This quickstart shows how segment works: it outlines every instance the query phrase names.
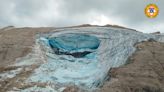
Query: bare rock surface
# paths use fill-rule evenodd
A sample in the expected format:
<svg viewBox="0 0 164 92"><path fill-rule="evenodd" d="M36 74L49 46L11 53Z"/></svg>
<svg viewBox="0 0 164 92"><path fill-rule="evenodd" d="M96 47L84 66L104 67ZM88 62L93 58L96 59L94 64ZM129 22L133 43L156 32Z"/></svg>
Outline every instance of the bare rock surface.
<svg viewBox="0 0 164 92"><path fill-rule="evenodd" d="M26 55L31 52L32 47L35 41L35 35L40 33L43 32L47 32L53 29L54 28L13 28L9 30L5 30L5 31L3 30L7 28L2 28L4 29L0 29L0 67L3 66L4 66L14 63L13 61L17 60L15 59L21 57L22 57Z"/></svg>
<svg viewBox="0 0 164 92"><path fill-rule="evenodd" d="M104 92L164 92L164 43L154 42L144 42L136 45L137 50L138 49L129 59L129 64L126 65L119 68L115 68L111 70L110 75L112 77L110 82L105 82L107 83L103 86L101 91Z"/></svg>
<svg viewBox="0 0 164 92"><path fill-rule="evenodd" d="M0 74L1 72L0 81L0 92L4 92L8 91L12 89L19 88L25 87L30 85L25 85L21 82L26 79L37 66L38 65L31 65L29 68L31 69L26 69L26 67L22 66L16 67L18 66L10 66L13 65L16 61L17 59L25 56L29 54L32 50L33 46L35 42L35 35L40 33L47 32L55 28L27 28L29 27L23 28L13 28L9 27L0 29ZM18 69L19 71L16 70ZM21 71L20 69L21 67ZM4 79L6 80L3 80Z"/></svg>

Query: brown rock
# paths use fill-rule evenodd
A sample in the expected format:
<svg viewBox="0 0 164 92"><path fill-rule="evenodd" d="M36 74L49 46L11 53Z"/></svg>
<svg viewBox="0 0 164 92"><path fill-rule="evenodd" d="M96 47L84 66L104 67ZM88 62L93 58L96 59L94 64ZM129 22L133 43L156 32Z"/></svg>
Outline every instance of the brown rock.
<svg viewBox="0 0 164 92"><path fill-rule="evenodd" d="M140 43L136 46L142 47L142 50L138 50L130 57L134 59L129 59L131 63L126 65L119 68L115 68L111 70L111 75L112 77L110 81L105 83L101 90L103 92L164 92L164 43L154 42L142 42L144 43ZM117 81L111 82L112 80L116 80L117 78Z"/></svg>
<svg viewBox="0 0 164 92"><path fill-rule="evenodd" d="M62 91L64 92L79 92L78 89L79 91L78 87L74 86L69 86L71 87L67 87L67 88Z"/></svg>

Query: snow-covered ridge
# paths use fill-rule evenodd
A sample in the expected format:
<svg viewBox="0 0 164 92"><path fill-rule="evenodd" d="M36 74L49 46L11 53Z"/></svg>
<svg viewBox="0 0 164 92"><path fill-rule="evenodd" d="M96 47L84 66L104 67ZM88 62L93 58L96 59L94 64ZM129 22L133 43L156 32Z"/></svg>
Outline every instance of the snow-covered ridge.
<svg viewBox="0 0 164 92"><path fill-rule="evenodd" d="M39 35L36 40L37 44L35 45L39 45L44 49L40 49L46 55L46 59L47 61L43 64L37 69L36 69L34 74L26 81L29 82L51 82L56 84L57 83L61 85L73 84L84 87L89 88L94 88L100 85L102 85L110 68L114 67L118 67L125 64L129 56L131 56L135 51L134 44L135 44L142 41L146 41L150 39L159 40L161 36L150 34L146 34L126 29L122 29L106 27L84 27L82 28L66 28L55 30L49 33ZM49 44L48 38L54 37L58 37L59 35L70 34L84 34L96 37L100 40L100 44L98 48L93 52L82 58L77 58L70 55L59 55L55 54Z"/></svg>

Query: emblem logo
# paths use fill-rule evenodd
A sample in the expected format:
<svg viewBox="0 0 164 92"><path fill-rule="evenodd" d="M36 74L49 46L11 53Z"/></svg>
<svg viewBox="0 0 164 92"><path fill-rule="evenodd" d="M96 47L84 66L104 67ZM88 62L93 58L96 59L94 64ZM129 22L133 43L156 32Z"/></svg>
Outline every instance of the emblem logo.
<svg viewBox="0 0 164 92"><path fill-rule="evenodd" d="M145 11L145 15L150 18L154 18L158 15L159 11L159 9L157 5L153 4L150 4L146 6Z"/></svg>

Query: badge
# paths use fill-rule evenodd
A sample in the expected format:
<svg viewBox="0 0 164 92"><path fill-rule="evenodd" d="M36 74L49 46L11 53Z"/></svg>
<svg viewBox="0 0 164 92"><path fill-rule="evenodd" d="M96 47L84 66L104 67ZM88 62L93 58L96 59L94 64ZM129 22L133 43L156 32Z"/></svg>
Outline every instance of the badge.
<svg viewBox="0 0 164 92"><path fill-rule="evenodd" d="M150 18L154 18L158 15L159 11L159 9L157 5L153 4L150 4L146 6L145 11L145 15Z"/></svg>

